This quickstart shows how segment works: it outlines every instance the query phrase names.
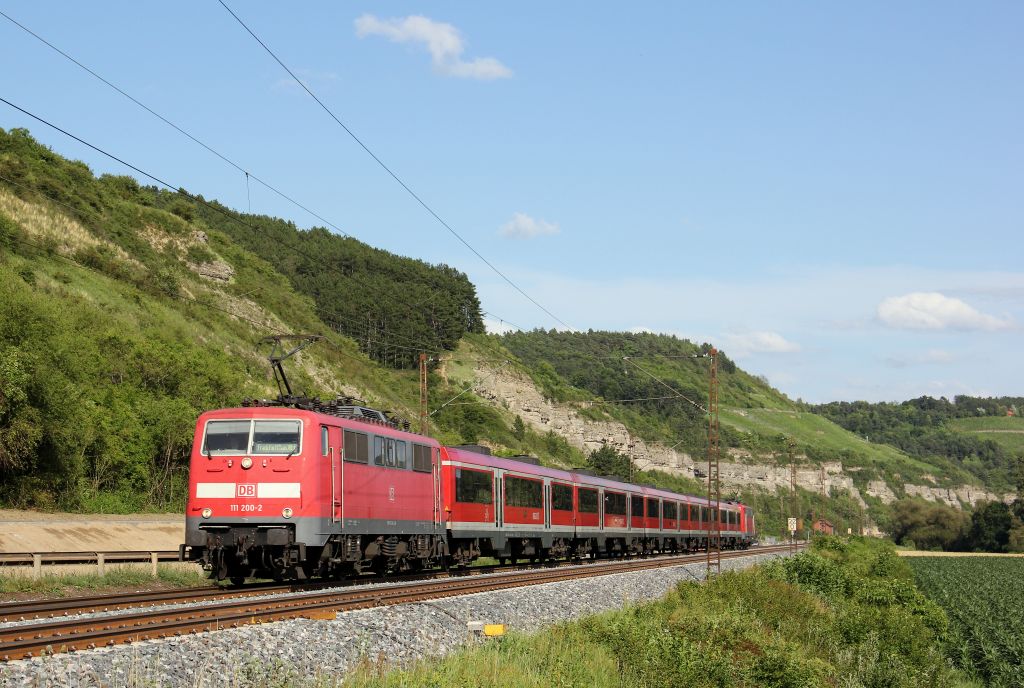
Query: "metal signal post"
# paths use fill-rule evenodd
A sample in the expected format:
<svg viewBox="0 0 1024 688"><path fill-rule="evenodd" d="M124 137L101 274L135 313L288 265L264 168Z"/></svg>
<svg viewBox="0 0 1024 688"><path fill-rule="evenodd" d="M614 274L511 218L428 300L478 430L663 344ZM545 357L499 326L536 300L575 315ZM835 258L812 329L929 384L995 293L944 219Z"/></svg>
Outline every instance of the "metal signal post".
<svg viewBox="0 0 1024 688"><path fill-rule="evenodd" d="M712 347L710 351L710 372L708 414L709 418L708 433L708 500L710 515L708 523L706 558L706 577L721 573L721 529L720 514L721 490L719 474L719 454L720 438L718 390L719 386L717 361L718 351Z"/></svg>
<svg viewBox="0 0 1024 688"><path fill-rule="evenodd" d="M419 433L422 435L428 435L428 397L427 374L427 357L426 353L420 353L419 358L420 405L420 414Z"/></svg>

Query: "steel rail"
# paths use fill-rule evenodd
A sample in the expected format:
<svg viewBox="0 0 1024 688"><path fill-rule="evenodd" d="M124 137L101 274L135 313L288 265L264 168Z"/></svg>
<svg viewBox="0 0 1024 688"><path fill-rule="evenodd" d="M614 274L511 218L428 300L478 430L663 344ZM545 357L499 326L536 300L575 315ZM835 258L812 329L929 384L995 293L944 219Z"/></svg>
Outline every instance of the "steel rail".
<svg viewBox="0 0 1024 688"><path fill-rule="evenodd" d="M252 583L239 587L225 587L207 586L167 590L113 593L101 595L43 599L0 603L0 622L19 622L89 613L106 612L138 607L183 603L215 599L226 599L280 593L294 593L327 588L338 588L385 582L411 581L497 573L507 571L518 571L582 565L600 566L606 559L568 561L478 566L460 569L428 571L403 574L393 574L383 579L375 575L344 579L318 580L282 584L269 582Z"/></svg>
<svg viewBox="0 0 1024 688"><path fill-rule="evenodd" d="M52 623L22 625L0 629L0 660L13 660L48 654L106 646L302 617L314 617L325 613L388 605L625 572L698 563L703 554L617 561L594 566L566 567L396 584L383 587L349 589L272 599L227 602L172 610L158 610ZM723 558L731 559L789 550L787 546L728 552Z"/></svg>

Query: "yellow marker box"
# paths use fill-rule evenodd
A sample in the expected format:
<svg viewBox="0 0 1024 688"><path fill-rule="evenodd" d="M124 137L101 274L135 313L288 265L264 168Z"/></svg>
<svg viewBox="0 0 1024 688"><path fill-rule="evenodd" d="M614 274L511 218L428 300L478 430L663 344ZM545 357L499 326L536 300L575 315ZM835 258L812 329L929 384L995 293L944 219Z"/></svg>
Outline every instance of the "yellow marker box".
<svg viewBox="0 0 1024 688"><path fill-rule="evenodd" d="M485 624L483 630L483 634L488 637L494 637L503 636L506 631L506 624Z"/></svg>

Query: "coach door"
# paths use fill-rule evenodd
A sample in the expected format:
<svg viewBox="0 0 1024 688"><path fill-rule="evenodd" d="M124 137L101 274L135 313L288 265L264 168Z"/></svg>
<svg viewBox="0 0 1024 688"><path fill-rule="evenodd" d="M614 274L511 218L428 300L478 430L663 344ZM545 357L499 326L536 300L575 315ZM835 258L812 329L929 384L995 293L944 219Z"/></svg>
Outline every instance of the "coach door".
<svg viewBox="0 0 1024 688"><path fill-rule="evenodd" d="M341 522L343 515L343 466L341 446L341 435L340 428L336 427L321 426L322 436L326 434L327 442L326 455L330 464L331 498L331 523Z"/></svg>
<svg viewBox="0 0 1024 688"><path fill-rule="evenodd" d="M433 504L434 524L435 530L439 530L441 526L441 461L438 448L431 448L433 488L432 492L433 496Z"/></svg>

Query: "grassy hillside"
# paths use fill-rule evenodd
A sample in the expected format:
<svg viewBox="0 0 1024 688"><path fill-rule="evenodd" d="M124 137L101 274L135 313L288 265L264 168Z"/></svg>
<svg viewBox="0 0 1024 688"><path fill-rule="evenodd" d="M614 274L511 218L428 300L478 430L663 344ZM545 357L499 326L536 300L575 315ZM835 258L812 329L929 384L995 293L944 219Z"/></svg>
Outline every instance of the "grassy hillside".
<svg viewBox="0 0 1024 688"><path fill-rule="evenodd" d="M195 417L205 409L239 404L244 397L276 394L259 339L275 332L316 332L330 335L327 341L305 351L289 363L295 388L325 397L347 390L377 406L414 417L418 399L416 373L377 366L351 338L335 333L322 319L316 304L272 265L194 215L190 203L170 204L166 196L127 177L95 177L85 165L62 158L34 141L25 131L0 132L0 504L49 508L118 511L181 508L185 479L185 463ZM458 427L443 423L435 429L448 441L463 441ZM435 280L443 288L454 279L447 268L437 268ZM451 390L435 379L435 395L442 398ZM430 267L419 263L421 273L430 276Z"/></svg>
<svg viewBox="0 0 1024 688"><path fill-rule="evenodd" d="M923 397L899 403L835 402L812 407L814 411L847 429L874 442L889 444L909 455L938 467L946 474L958 472L971 474L991 489L1002 492L1012 490L1018 481L1020 468L1024 461L1024 448L1015 433L995 432L1001 429L1013 429L1019 426L1011 424L1018 418L1006 418L1007 414L1024 405L1022 398L1010 397L988 399L958 396L953 399Z"/></svg>
<svg viewBox="0 0 1024 688"><path fill-rule="evenodd" d="M706 415L692 403L706 405L708 378L708 347L674 337L649 333L535 331L511 333L500 338L501 343L527 365L541 389L552 399L576 404L595 417L616 418L644 439L675 445L695 455L702 455L706 446ZM872 442L859 433L850 432L822 415L807 411L759 378L742 371L723 352L719 358L722 443L757 461L788 461L789 441L794 442L794 453L813 463L837 461L854 470L856 480L864 486L869 480L884 479L896 488L904 482L920 483L929 475L949 485L975 481L970 472L941 455L913 456L888 444Z"/></svg>
<svg viewBox="0 0 1024 688"><path fill-rule="evenodd" d="M1019 456L1024 456L1024 417L983 417L961 418L950 421L948 425L953 429L996 443L1012 454Z"/></svg>

